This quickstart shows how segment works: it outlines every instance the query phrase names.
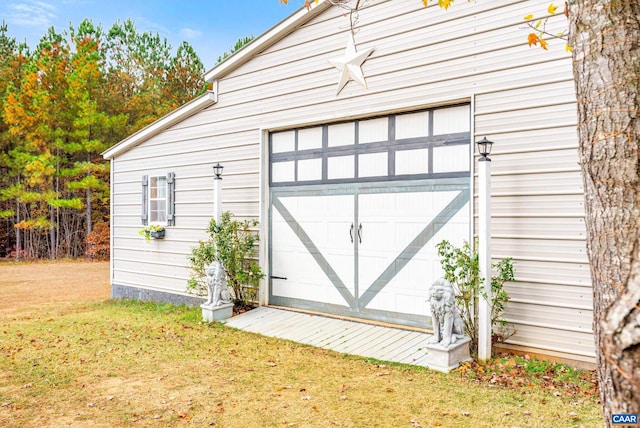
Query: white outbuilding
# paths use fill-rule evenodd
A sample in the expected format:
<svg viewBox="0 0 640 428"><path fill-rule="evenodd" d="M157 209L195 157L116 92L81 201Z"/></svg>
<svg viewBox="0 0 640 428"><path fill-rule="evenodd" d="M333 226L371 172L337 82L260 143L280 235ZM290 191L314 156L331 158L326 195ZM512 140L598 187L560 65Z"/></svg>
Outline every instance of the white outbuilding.
<svg viewBox="0 0 640 428"><path fill-rule="evenodd" d="M113 296L183 302L195 300L186 291L190 251L205 234L213 212L213 164L224 165L222 206L239 218L257 218L260 222L260 263L265 274L258 303L409 326L428 326L428 286L442 274L435 245L445 238L457 245L474 239L478 228L476 154L473 142L485 137L493 141L491 223L493 261L512 256L516 267L516 281L505 286L511 298L505 317L517 330L504 347L588 363L595 362L592 323L592 293L585 241L583 182L578 164L577 113L571 58L562 39L549 40L548 50L527 46L526 14L546 15L548 0L458 2L446 12L435 5L424 8L423 1L367 1L358 14L353 34L343 9L321 0L309 10L303 8L205 74L214 89L110 148L103 156L111 161L111 283ZM148 242L137 234L144 224L164 224L166 237ZM545 29L553 35L568 25L562 14L550 18Z"/></svg>

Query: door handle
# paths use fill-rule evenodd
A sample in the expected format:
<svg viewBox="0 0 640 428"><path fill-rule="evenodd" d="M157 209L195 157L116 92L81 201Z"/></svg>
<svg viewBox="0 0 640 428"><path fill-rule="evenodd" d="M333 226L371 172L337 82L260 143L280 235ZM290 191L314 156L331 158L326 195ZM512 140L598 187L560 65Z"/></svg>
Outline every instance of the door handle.
<svg viewBox="0 0 640 428"><path fill-rule="evenodd" d="M353 235L354 224L352 223L350 227L350 231L349 231L351 243L353 243L354 242Z"/></svg>
<svg viewBox="0 0 640 428"><path fill-rule="evenodd" d="M358 227L358 237L359 243L362 243L362 231L363 227L361 223L360 223Z"/></svg>
<svg viewBox="0 0 640 428"><path fill-rule="evenodd" d="M276 279L287 280L287 277L278 276L274 275L270 275L271 280L272 279Z"/></svg>

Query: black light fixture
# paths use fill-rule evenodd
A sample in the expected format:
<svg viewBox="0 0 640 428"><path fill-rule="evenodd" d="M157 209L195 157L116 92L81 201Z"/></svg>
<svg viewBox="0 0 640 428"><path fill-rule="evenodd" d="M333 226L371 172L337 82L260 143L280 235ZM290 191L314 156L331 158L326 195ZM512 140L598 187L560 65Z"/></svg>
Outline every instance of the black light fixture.
<svg viewBox="0 0 640 428"><path fill-rule="evenodd" d="M215 176L215 179L222 179L222 172L224 167L218 163L213 167L213 168Z"/></svg>
<svg viewBox="0 0 640 428"><path fill-rule="evenodd" d="M478 149L478 151L481 156L480 161L491 161L491 159L487 157L491 152L493 142L486 139L488 138L484 137L483 138L483 139L479 141L476 142Z"/></svg>

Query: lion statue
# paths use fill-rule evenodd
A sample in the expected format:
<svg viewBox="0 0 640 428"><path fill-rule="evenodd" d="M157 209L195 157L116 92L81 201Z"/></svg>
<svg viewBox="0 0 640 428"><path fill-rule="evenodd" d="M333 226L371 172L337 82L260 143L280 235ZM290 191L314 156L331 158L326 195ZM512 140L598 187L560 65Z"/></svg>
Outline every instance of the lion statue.
<svg viewBox="0 0 640 428"><path fill-rule="evenodd" d="M439 279L433 283L429 291L429 301L433 326L433 336L429 339L429 343L434 344L438 343L445 347L447 347L464 337L464 331L463 322L455 302L455 296L453 287L449 282L444 279Z"/></svg>
<svg viewBox="0 0 640 428"><path fill-rule="evenodd" d="M231 303L232 299L226 284L226 275L220 262L214 261L205 269L206 277L206 282L208 289L208 295L205 305L210 305L214 307L226 304Z"/></svg>

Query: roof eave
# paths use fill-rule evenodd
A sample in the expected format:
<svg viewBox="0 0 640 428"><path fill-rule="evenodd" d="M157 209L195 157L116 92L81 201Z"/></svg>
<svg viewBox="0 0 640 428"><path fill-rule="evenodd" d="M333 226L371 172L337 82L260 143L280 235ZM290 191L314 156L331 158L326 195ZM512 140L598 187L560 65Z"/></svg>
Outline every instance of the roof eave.
<svg viewBox="0 0 640 428"><path fill-rule="evenodd" d="M103 158L108 159L112 159L124 153L134 147L174 125L205 108L208 107L216 102L216 96L214 92L208 90L208 92L176 109L159 119L121 141L102 153Z"/></svg>
<svg viewBox="0 0 640 428"><path fill-rule="evenodd" d="M252 58L258 53L271 46L292 32L294 29L308 21L330 7L332 3L328 0L319 0L316 2L312 0L310 9L303 7L235 53L222 62L215 66L204 75L205 81L210 83L223 76L231 72L245 63Z"/></svg>

